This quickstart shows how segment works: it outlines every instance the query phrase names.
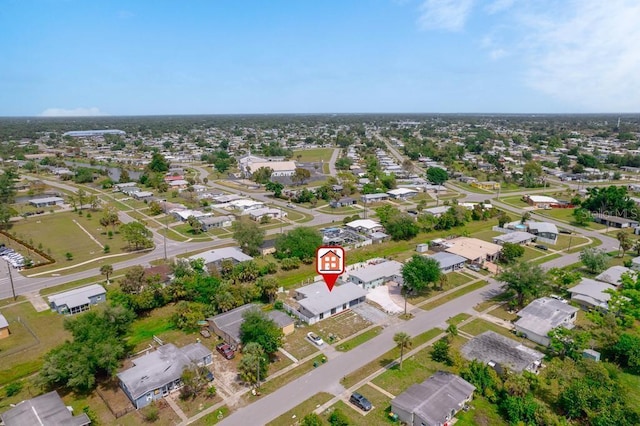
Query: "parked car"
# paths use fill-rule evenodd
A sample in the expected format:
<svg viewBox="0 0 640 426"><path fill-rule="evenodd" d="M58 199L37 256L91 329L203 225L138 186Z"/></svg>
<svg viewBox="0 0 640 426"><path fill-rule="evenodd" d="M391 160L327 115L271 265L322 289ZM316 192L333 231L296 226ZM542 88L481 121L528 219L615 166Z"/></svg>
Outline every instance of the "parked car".
<svg viewBox="0 0 640 426"><path fill-rule="evenodd" d="M467 266L468 268L469 269L473 271L478 272L481 270L480 266L479 266L475 264L471 264Z"/></svg>
<svg viewBox="0 0 640 426"><path fill-rule="evenodd" d="M223 356L228 360L234 358L235 354L235 353L231 347L226 343L221 343L217 345L216 346L216 350Z"/></svg>
<svg viewBox="0 0 640 426"><path fill-rule="evenodd" d="M357 392L352 394L349 401L364 411L369 411L373 408L371 403L367 398Z"/></svg>
<svg viewBox="0 0 640 426"><path fill-rule="evenodd" d="M538 249L546 251L547 249L548 251L548 247L544 245L540 244L536 244L534 247Z"/></svg>
<svg viewBox="0 0 640 426"><path fill-rule="evenodd" d="M564 229L559 229L559 233L564 234L572 234L572 231Z"/></svg>
<svg viewBox="0 0 640 426"><path fill-rule="evenodd" d="M312 332L306 333L309 340L318 346L322 346L324 343L321 337Z"/></svg>
<svg viewBox="0 0 640 426"><path fill-rule="evenodd" d="M211 336L211 334L209 330L205 328L204 328L200 330L200 334L205 338L210 338Z"/></svg>
<svg viewBox="0 0 640 426"><path fill-rule="evenodd" d="M205 376L207 380L208 381L210 382L214 380L214 376L212 372L211 371L207 371L206 375Z"/></svg>

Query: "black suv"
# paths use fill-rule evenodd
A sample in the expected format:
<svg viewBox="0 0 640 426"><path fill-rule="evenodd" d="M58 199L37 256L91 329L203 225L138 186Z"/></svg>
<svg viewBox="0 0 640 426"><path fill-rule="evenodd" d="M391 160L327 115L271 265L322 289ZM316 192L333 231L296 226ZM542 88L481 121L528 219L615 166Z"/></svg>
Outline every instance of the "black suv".
<svg viewBox="0 0 640 426"><path fill-rule="evenodd" d="M534 247L541 250L546 250L544 251L548 250L548 247L544 245L540 244L536 244Z"/></svg>
<svg viewBox="0 0 640 426"><path fill-rule="evenodd" d="M351 396L349 401L361 409L365 411L368 411L372 409L372 405L369 400L362 395L358 393L353 393Z"/></svg>

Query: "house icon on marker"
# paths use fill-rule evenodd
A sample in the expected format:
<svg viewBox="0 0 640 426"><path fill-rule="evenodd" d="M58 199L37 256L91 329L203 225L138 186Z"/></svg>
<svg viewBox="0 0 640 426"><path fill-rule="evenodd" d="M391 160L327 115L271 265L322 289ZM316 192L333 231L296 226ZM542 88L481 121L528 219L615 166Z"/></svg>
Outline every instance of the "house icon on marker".
<svg viewBox="0 0 640 426"><path fill-rule="evenodd" d="M329 250L320 257L320 262L321 262L319 270L322 271L328 271L341 272L342 270L340 263L342 258L333 250Z"/></svg>

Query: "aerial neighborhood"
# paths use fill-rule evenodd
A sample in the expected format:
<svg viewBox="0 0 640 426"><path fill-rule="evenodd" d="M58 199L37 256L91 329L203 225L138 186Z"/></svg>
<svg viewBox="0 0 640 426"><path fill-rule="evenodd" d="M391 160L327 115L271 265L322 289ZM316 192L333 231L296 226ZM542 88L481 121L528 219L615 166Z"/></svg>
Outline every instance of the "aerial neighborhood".
<svg viewBox="0 0 640 426"><path fill-rule="evenodd" d="M0 191L0 425L126 425L130 424L407 425L639 425L640 413L640 125L635 115L543 116L513 115L343 115L273 116L94 117L86 120L0 119ZM327 285L325 272L340 271L334 285Z"/></svg>

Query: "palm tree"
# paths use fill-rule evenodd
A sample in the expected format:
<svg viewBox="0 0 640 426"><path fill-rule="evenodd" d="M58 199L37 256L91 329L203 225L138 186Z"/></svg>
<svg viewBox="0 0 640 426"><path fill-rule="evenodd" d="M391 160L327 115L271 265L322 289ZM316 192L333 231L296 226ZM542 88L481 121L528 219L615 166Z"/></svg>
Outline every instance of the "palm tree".
<svg viewBox="0 0 640 426"><path fill-rule="evenodd" d="M633 247L633 243L630 238L628 233L627 233L623 231L619 231L616 235L616 237L618 240L620 245L619 246L619 251L621 251L621 257L624 257L626 251L632 248Z"/></svg>
<svg viewBox="0 0 640 426"><path fill-rule="evenodd" d="M110 275L112 275L114 271L113 266L109 264L102 264L100 268L100 273L106 277L106 281L108 286L110 284L109 279Z"/></svg>
<svg viewBox="0 0 640 426"><path fill-rule="evenodd" d="M446 274L441 274L438 279L438 288L441 292L447 284L448 282L448 278Z"/></svg>
<svg viewBox="0 0 640 426"><path fill-rule="evenodd" d="M402 371L402 367L404 352L405 348L410 348L412 343L411 338L407 333L403 332L399 332L394 335L394 341L401 352L400 357L400 362L399 367Z"/></svg>

